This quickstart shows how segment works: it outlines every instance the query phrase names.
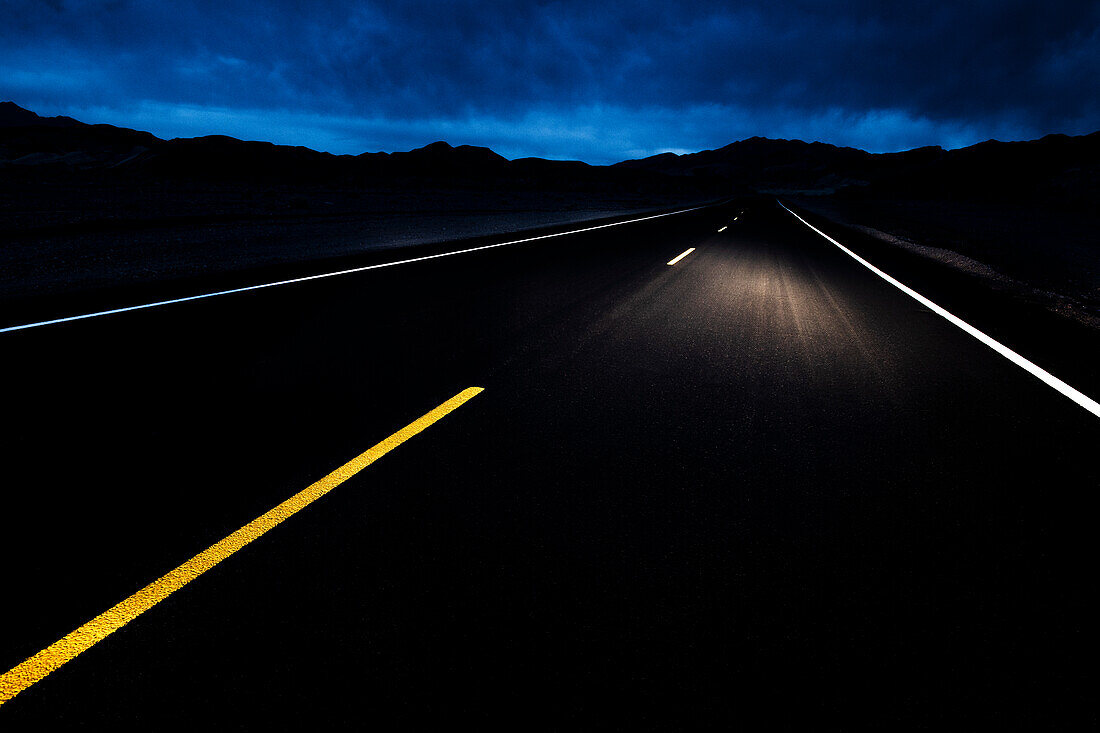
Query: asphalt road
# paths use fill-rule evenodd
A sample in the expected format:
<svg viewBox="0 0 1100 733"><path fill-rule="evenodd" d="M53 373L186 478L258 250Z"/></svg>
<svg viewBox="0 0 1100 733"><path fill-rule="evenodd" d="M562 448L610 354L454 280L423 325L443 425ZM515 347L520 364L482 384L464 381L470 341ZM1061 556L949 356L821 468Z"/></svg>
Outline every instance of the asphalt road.
<svg viewBox="0 0 1100 733"><path fill-rule="evenodd" d="M1096 489L1100 420L856 264L772 202L750 200L623 226L281 287L0 335L5 392L0 533L4 541L0 668L9 669L469 386L485 391L1 707L0 728L164 728L183 724L210 729L350 728L681 729L712 722L758 728L1083 728L1097 725Z"/></svg>

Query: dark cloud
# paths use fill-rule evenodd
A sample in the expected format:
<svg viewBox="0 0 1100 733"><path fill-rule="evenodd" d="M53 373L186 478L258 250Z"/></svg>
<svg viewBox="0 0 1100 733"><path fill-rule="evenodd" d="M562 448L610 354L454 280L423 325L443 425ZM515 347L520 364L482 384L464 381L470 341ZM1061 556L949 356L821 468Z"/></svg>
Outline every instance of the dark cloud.
<svg viewBox="0 0 1100 733"><path fill-rule="evenodd" d="M1100 128L1100 3L1063 0L884 3L872 0L749 2L488 2L412 0L405 2L194 0L158 4L136 0L3 0L5 23L0 25L0 95L48 113L99 110L116 120L143 119L184 135L191 126L219 121L250 137L297 135L304 142L324 140L331 149L397 148L395 130L430 128L496 138L516 153L609 159L649 149L713 147L747 135L794 135L880 149L927 144L962 144L992 136L1027 137L1054 131L1080 133Z"/></svg>

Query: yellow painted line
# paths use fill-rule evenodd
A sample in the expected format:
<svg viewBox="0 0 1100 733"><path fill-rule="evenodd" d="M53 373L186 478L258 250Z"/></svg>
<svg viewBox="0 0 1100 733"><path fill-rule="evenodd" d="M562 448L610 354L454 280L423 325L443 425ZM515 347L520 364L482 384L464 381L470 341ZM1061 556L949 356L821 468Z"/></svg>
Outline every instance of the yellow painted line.
<svg viewBox="0 0 1100 733"><path fill-rule="evenodd" d="M695 251L695 247L690 248L676 257L672 260L666 263L668 265L674 265L688 255Z"/></svg>
<svg viewBox="0 0 1100 733"><path fill-rule="evenodd" d="M189 560L0 676L0 704L9 700L108 636L265 533L332 490L395 448L419 433L482 392L484 388L472 387L466 389L329 474Z"/></svg>
<svg viewBox="0 0 1100 733"><path fill-rule="evenodd" d="M726 230L727 228L727 226L723 226L717 231L720 233Z"/></svg>

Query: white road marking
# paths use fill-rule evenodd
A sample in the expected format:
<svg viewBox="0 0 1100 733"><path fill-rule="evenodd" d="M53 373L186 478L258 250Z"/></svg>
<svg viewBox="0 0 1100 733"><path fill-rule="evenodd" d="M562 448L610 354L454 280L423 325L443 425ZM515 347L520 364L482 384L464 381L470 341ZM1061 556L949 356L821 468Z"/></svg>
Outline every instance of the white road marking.
<svg viewBox="0 0 1100 733"><path fill-rule="evenodd" d="M666 263L668 265L674 265L688 255L695 251L695 247L690 248L676 257L672 260Z"/></svg>
<svg viewBox="0 0 1100 733"><path fill-rule="evenodd" d="M10 332L68 322L88 319L227 295L327 278L462 254L539 240L575 234L695 211L707 207L702 206L623 221L589 227L552 234L542 235L448 252L306 276L177 298L52 319L0 328L0 333Z"/></svg>
<svg viewBox="0 0 1100 733"><path fill-rule="evenodd" d="M871 271L886 281L990 348L1096 416L1100 418L1100 404L1017 353L879 269L840 243L811 224L777 200L781 207L811 229Z"/></svg>

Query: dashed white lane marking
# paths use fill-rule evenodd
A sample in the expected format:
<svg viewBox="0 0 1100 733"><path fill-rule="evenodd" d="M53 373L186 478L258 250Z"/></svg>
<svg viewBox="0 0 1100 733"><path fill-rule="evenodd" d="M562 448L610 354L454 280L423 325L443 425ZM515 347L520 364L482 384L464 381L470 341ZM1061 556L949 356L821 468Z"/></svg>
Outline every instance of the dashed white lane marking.
<svg viewBox="0 0 1100 733"><path fill-rule="evenodd" d="M674 265L687 256L692 253L696 249L693 247L688 249L684 252L679 255L672 260L666 263L668 265Z"/></svg>

